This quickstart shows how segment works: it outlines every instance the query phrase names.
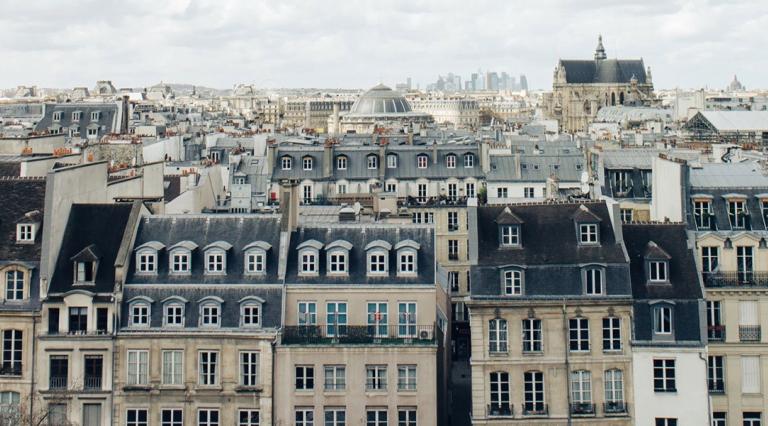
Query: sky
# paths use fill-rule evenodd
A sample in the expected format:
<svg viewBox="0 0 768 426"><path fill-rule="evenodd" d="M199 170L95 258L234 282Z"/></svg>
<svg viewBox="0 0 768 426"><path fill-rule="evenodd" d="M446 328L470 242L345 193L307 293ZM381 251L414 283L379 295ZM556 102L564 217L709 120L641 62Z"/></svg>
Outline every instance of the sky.
<svg viewBox="0 0 768 426"><path fill-rule="evenodd" d="M225 89L239 83L268 87L366 88L381 82L392 85L411 77L423 87L449 71L465 77L479 69L527 75L530 89L551 89L553 71L558 59L591 59L600 33L609 58L642 58L652 70L655 88L725 87L736 74L747 88L768 88L768 0L376 0L65 0L0 0L0 87L9 88L24 84L42 87L94 87L96 80L112 80L116 87L143 87L161 82L186 83Z"/></svg>

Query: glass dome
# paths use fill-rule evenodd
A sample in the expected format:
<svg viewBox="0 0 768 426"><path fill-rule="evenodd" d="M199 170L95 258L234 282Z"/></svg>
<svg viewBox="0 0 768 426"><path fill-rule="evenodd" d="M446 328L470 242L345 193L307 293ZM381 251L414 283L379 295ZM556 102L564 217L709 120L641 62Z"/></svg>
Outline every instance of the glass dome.
<svg viewBox="0 0 768 426"><path fill-rule="evenodd" d="M402 95L388 87L380 84L365 92L352 106L349 114L358 115L402 114L412 112L410 104Z"/></svg>

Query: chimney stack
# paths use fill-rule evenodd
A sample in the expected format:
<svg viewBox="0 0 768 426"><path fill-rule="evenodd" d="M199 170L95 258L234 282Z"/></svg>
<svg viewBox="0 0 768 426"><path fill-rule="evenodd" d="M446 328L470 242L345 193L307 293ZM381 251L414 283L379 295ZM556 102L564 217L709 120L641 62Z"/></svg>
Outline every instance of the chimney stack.
<svg viewBox="0 0 768 426"><path fill-rule="evenodd" d="M281 220L281 227L283 232L292 232L296 230L298 226L299 202L298 180L283 180L280 184L280 208L282 217Z"/></svg>

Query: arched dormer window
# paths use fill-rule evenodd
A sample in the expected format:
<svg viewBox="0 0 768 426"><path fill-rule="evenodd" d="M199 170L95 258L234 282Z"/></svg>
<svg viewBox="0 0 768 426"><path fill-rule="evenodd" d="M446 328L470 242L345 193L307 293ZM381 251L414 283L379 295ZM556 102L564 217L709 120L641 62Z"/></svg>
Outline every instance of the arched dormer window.
<svg viewBox="0 0 768 426"><path fill-rule="evenodd" d="M367 168L371 170L376 169L378 169L378 156L375 154L368 154L366 158Z"/></svg>
<svg viewBox="0 0 768 426"><path fill-rule="evenodd" d="M389 272L389 253L392 247L391 243L381 240L376 240L367 244L365 247L367 263L367 272L369 276L386 276Z"/></svg>
<svg viewBox="0 0 768 426"><path fill-rule="evenodd" d="M5 301L21 301L26 298L25 291L26 286L25 281L26 276L25 271L17 267L5 272Z"/></svg>
<svg viewBox="0 0 768 426"><path fill-rule="evenodd" d="M221 275L226 274L226 257L227 251L231 249L232 245L224 241L216 241L204 247L205 259L205 273L209 275Z"/></svg>
<svg viewBox="0 0 768 426"><path fill-rule="evenodd" d="M302 159L302 166L303 170L307 171L311 171L313 168L313 158L310 156L304 156Z"/></svg>
<svg viewBox="0 0 768 426"><path fill-rule="evenodd" d="M446 167L451 169L456 168L457 158L456 154L451 153L446 155Z"/></svg>
<svg viewBox="0 0 768 426"><path fill-rule="evenodd" d="M387 155L387 168L393 169L398 167L398 155L394 153L391 153Z"/></svg>
<svg viewBox="0 0 768 426"><path fill-rule="evenodd" d="M464 165L465 168L470 168L474 167L475 163L475 155L472 153L465 153L463 157Z"/></svg>
<svg viewBox="0 0 768 426"><path fill-rule="evenodd" d="M399 276L418 275L418 251L420 248L420 244L412 240L405 240L395 244L395 249L397 252L397 260L398 268L397 275Z"/></svg>
<svg viewBox="0 0 768 426"><path fill-rule="evenodd" d="M501 276L502 284L502 294L506 296L519 296L523 295L524 285L524 273L522 268L516 267L510 267L502 270Z"/></svg>
<svg viewBox="0 0 768 426"><path fill-rule="evenodd" d="M129 309L129 325L132 327L149 327L150 325L152 299L145 296L137 296L128 301Z"/></svg>
<svg viewBox="0 0 768 426"><path fill-rule="evenodd" d="M340 155L336 157L336 166L337 170L347 170L348 166L348 157L345 155Z"/></svg>
<svg viewBox="0 0 768 426"><path fill-rule="evenodd" d="M420 169L426 169L428 166L429 158L427 154L419 154L417 157L417 167Z"/></svg>
<svg viewBox="0 0 768 426"><path fill-rule="evenodd" d="M651 304L651 311L653 322L653 339L669 339L673 338L674 330L674 304L671 302L660 301Z"/></svg>
<svg viewBox="0 0 768 426"><path fill-rule="evenodd" d="M194 250L198 248L197 244L191 241L185 240L173 245L169 249L169 272L173 275L187 275L191 273L191 255Z"/></svg>
<svg viewBox="0 0 768 426"><path fill-rule="evenodd" d="M215 296L209 296L199 300L199 327L221 327L221 306L224 302L224 300Z"/></svg>
<svg viewBox="0 0 768 426"><path fill-rule="evenodd" d="M167 327L184 327L185 323L185 311L188 300L178 296L173 296L162 300L163 308L163 325Z"/></svg>
<svg viewBox="0 0 768 426"><path fill-rule="evenodd" d="M158 241L151 241L140 245L136 249L136 274L157 274L158 264L158 252L166 246Z"/></svg>
<svg viewBox="0 0 768 426"><path fill-rule="evenodd" d="M605 267L598 265L585 266L582 270L583 271L584 295L603 295L605 292Z"/></svg>
<svg viewBox="0 0 768 426"><path fill-rule="evenodd" d="M266 267L267 252L271 249L271 245L269 243L262 241L255 241L243 247L244 255L245 274L250 275L262 275L266 273L267 265Z"/></svg>
<svg viewBox="0 0 768 426"><path fill-rule="evenodd" d="M291 170L292 168L292 157L288 155L285 155L281 157L281 169L284 170Z"/></svg>
<svg viewBox="0 0 768 426"><path fill-rule="evenodd" d="M297 247L299 259L298 263L300 276L317 276L319 273L319 251L323 248L323 244L316 240L311 240L305 241Z"/></svg>
<svg viewBox="0 0 768 426"><path fill-rule="evenodd" d="M244 327L261 327L262 323L262 307L265 302L262 298L255 296L247 296L239 301L240 307L240 325Z"/></svg>
<svg viewBox="0 0 768 426"><path fill-rule="evenodd" d="M352 244L344 240L337 240L326 245L327 258L328 266L327 273L333 275L347 275L349 271L349 255L352 248Z"/></svg>

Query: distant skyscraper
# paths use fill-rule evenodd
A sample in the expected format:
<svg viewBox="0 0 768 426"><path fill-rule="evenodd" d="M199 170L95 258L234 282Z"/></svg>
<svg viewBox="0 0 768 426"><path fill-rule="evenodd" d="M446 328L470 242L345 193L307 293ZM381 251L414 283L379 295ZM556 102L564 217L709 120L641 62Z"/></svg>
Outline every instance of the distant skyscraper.
<svg viewBox="0 0 768 426"><path fill-rule="evenodd" d="M413 78L409 77L407 79L407 87L409 91L412 89L412 79Z"/></svg>
<svg viewBox="0 0 768 426"><path fill-rule="evenodd" d="M527 77L523 74L521 74L520 77L520 89L523 90L527 91L528 89Z"/></svg>

